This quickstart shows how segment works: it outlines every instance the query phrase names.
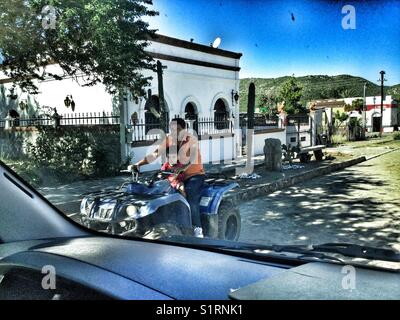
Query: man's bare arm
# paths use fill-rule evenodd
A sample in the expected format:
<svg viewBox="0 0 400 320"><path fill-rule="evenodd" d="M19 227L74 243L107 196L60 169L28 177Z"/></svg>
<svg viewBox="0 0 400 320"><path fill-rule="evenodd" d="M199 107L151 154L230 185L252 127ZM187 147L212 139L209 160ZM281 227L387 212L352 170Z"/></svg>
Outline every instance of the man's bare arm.
<svg viewBox="0 0 400 320"><path fill-rule="evenodd" d="M132 166L129 166L128 168L130 171L134 167L138 168L144 165L150 164L163 154L163 153L166 149L166 140L164 140L156 150L152 153L148 155L143 159L140 160Z"/></svg>

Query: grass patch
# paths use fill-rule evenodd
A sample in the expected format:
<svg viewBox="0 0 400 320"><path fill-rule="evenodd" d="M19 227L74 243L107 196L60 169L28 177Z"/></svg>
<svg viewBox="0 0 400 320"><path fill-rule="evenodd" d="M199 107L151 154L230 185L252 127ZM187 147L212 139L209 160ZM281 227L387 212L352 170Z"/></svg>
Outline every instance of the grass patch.
<svg viewBox="0 0 400 320"><path fill-rule="evenodd" d="M386 134L381 138L370 138L364 141L353 142L349 142L348 145L350 145L355 149L363 148L368 147L391 147L395 148L400 147L400 134L398 138L397 137L397 132L393 134Z"/></svg>
<svg viewBox="0 0 400 320"><path fill-rule="evenodd" d="M336 146L339 145L343 144L347 142L347 138L346 136L339 134L335 134L337 135L332 135L332 144Z"/></svg>

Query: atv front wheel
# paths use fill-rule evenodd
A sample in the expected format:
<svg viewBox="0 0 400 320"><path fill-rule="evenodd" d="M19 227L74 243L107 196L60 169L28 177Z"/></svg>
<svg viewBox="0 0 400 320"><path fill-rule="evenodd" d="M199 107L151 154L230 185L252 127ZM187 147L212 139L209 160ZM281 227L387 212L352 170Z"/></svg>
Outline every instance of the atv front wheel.
<svg viewBox="0 0 400 320"><path fill-rule="evenodd" d="M149 230L149 231L144 234L143 238L148 239L154 239L152 240L159 239L165 237L178 235L182 235L182 233L181 229L177 226L171 223L161 223L157 225L156 225Z"/></svg>
<svg viewBox="0 0 400 320"><path fill-rule="evenodd" d="M231 201L225 201L223 200L220 205L218 211L218 238L224 240L228 240L237 241L240 235L241 225L241 218L239 210L237 209Z"/></svg>

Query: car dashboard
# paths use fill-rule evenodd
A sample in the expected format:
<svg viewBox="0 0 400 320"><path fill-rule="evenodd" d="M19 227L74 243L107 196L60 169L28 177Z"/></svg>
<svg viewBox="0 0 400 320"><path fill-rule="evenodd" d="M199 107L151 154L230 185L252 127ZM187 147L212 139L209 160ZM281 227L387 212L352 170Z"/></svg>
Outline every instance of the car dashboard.
<svg viewBox="0 0 400 320"><path fill-rule="evenodd" d="M129 240L106 237L81 237L83 238L32 241L24 241L0 245L0 274L3 278L0 284L0 299L78 299L83 298L98 299L171 300L179 299L192 300L212 300L229 299L229 294L239 288L263 279L274 276L285 270L283 267L224 254L166 244L154 243L137 240ZM42 283L52 269L55 273L57 281L55 289L41 290ZM20 285L21 281L25 281L21 291Z"/></svg>
<svg viewBox="0 0 400 320"><path fill-rule="evenodd" d="M84 299L171 300L289 300L310 299L316 300L327 299L339 300L350 299L398 299L400 295L400 273L328 263L318 262L291 264L281 264L245 258L240 256L164 243L96 236L86 236L69 239L22 241L0 245L0 299L48 299L65 300ZM52 275L55 279L52 284Z"/></svg>

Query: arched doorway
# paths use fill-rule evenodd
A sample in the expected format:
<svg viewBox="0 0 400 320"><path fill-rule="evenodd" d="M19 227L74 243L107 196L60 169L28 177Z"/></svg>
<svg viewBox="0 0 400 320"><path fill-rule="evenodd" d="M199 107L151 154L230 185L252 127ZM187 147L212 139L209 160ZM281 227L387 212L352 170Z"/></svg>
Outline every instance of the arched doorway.
<svg viewBox="0 0 400 320"><path fill-rule="evenodd" d="M219 130L225 129L229 128L229 116L228 107L222 99L220 98L215 102L214 109L214 116L215 128Z"/></svg>
<svg viewBox="0 0 400 320"><path fill-rule="evenodd" d="M372 132L380 132L381 130L381 117L380 113L374 113L372 116Z"/></svg>
<svg viewBox="0 0 400 320"><path fill-rule="evenodd" d="M12 109L11 108L8 112L8 114L13 120L13 126L19 126L19 121L20 115L16 110Z"/></svg>
<svg viewBox="0 0 400 320"><path fill-rule="evenodd" d="M184 112L185 112L185 120L188 120L190 124L192 129L196 132L198 132L198 114L196 106L192 103L190 102L186 104Z"/></svg>
<svg viewBox="0 0 400 320"><path fill-rule="evenodd" d="M160 121L161 113L159 97L156 95L152 95L146 102L144 107L145 115L145 129L146 135L149 130L154 129L159 129L160 127ZM167 110L168 110L166 101L164 99L164 104ZM169 116L167 111L167 123L169 120Z"/></svg>

